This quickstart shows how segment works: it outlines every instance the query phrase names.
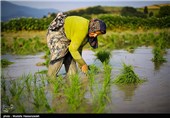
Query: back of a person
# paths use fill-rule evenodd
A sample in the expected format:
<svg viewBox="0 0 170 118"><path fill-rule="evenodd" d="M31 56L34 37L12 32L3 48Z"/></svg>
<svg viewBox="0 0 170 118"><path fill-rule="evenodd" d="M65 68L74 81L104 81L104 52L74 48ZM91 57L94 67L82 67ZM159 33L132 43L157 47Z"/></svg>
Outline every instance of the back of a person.
<svg viewBox="0 0 170 118"><path fill-rule="evenodd" d="M75 37L75 35L81 36L85 36L83 35L88 34L88 32L89 20L79 16L69 16L65 18L65 22L64 27L65 33L68 39L73 40L71 39L75 39L72 37Z"/></svg>

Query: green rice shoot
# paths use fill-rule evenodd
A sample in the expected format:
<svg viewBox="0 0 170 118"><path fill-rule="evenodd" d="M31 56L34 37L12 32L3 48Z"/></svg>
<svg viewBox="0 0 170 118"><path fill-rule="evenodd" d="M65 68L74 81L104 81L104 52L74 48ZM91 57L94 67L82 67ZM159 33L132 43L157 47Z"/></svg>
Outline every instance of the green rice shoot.
<svg viewBox="0 0 170 118"><path fill-rule="evenodd" d="M123 69L122 69L120 74L117 76L113 82L113 83L118 84L130 84L141 83L145 81L141 79L140 79L138 75L134 72L134 68L130 65L125 65L127 64L123 63Z"/></svg>
<svg viewBox="0 0 170 118"><path fill-rule="evenodd" d="M9 65L13 64L15 62L11 62L6 59L1 59L1 67L4 68L8 66Z"/></svg>
<svg viewBox="0 0 170 118"><path fill-rule="evenodd" d="M95 57L96 55L96 59L99 59L103 64L104 62L108 64L110 60L111 54L111 52L109 51L103 50L99 50L101 51L96 52Z"/></svg>

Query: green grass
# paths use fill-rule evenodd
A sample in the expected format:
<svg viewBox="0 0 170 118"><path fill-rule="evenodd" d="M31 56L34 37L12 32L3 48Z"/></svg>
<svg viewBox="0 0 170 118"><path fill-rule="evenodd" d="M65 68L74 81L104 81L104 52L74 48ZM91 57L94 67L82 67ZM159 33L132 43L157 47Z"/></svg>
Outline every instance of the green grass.
<svg viewBox="0 0 170 118"><path fill-rule="evenodd" d="M108 52L115 49L124 49L132 53L133 53L136 48L140 46L157 46L158 41L156 40L163 40L164 43L161 45L169 49L170 45L170 33L169 29L156 29L154 30L149 30L145 31L141 30L134 31L128 30L122 32L122 30L118 30L116 31L112 30L108 30L106 34L98 37L99 43L99 48L100 48L104 51L108 51ZM22 55L31 54L35 54L38 52L45 52L45 56L44 57L47 61L41 64L48 66L49 60L49 54L50 56L49 50L47 47L45 36L46 32L45 31L39 32L39 36L37 32L31 32L32 36L31 38L30 32L26 31L25 32L21 31L23 32L15 32L17 33L9 32L2 32L2 38L1 42L2 46L1 48L2 54L10 53L11 54L18 54ZM101 57L102 53L102 52L99 52L98 56L101 60L102 61L106 61L104 60L110 56L106 53L104 57ZM89 44L85 46L86 49L90 49L90 48ZM42 39L43 35L44 33L44 39L43 37Z"/></svg>
<svg viewBox="0 0 170 118"><path fill-rule="evenodd" d="M3 42L2 49L2 54L9 53L7 52L14 54L26 55L31 54L36 54L37 52L41 52L47 50L47 45L46 45L43 43L42 43L40 38L38 37L35 37L31 38L27 40L23 38L14 38L14 39L12 43L12 45L8 45L7 41L6 43L4 38L3 37L2 42Z"/></svg>
<svg viewBox="0 0 170 118"><path fill-rule="evenodd" d="M121 32L123 31L118 32L111 30L113 31L107 31L109 32L105 35L101 35L103 36L98 37L99 41L99 47L103 49L101 50L106 50L123 49L131 51L131 50L134 51L137 47L142 46L152 46L156 45L157 47L157 43L161 43L161 41L157 41L160 40L162 40L162 47L163 46L167 48L170 48L170 33L169 29L165 29L163 30L152 30L144 32L145 31L135 31L137 32L131 31L127 31Z"/></svg>

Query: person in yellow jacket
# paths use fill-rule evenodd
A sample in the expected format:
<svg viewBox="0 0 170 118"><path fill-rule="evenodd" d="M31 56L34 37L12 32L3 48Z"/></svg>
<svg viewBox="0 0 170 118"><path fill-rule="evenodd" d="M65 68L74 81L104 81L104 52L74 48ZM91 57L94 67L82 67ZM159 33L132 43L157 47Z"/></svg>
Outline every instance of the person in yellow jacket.
<svg viewBox="0 0 170 118"><path fill-rule="evenodd" d="M106 32L106 25L103 21L99 19L95 19L89 20L79 16L67 16L62 13L58 13L56 17L50 24L48 28L47 37L47 44L50 50L50 62L48 68L48 76L52 77L56 77L63 64L64 64L67 75L75 74L78 71L76 63L77 62L80 68L83 73L87 73L88 71L88 66L82 57L82 48L88 41L93 48L97 48L98 47L98 43L97 36L101 34L105 34Z"/></svg>

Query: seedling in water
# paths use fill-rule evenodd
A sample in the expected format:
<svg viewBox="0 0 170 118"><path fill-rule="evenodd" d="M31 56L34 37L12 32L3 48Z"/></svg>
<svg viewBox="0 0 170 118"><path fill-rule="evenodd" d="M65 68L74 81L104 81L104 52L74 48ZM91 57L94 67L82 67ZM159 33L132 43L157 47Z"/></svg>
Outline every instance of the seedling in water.
<svg viewBox="0 0 170 118"><path fill-rule="evenodd" d="M124 62L123 64L123 68L120 75L117 76L113 82L113 83L120 84L132 84L133 82L133 84L137 83L141 83L145 81L143 80L141 80L137 74L135 74L133 67L130 65L126 65Z"/></svg>
<svg viewBox="0 0 170 118"><path fill-rule="evenodd" d="M11 64L15 63L13 62L11 62L6 59L2 59L1 61L1 65L3 69L4 68Z"/></svg>
<svg viewBox="0 0 170 118"><path fill-rule="evenodd" d="M111 55L110 51L101 50L99 51L94 55L98 58L95 59L99 59L103 64L104 62L108 64L110 59Z"/></svg>

